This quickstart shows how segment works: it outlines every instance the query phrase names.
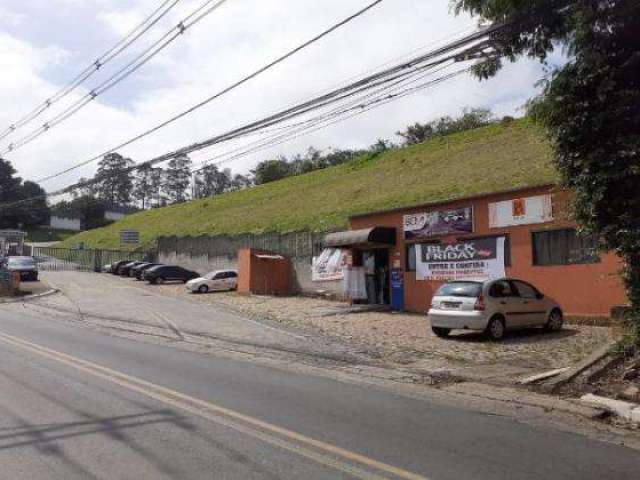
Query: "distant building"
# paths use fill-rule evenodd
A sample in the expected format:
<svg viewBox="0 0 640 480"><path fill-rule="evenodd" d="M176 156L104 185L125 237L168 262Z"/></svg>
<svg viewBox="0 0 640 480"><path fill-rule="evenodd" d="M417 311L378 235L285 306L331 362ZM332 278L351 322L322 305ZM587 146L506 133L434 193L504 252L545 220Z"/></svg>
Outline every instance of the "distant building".
<svg viewBox="0 0 640 480"><path fill-rule="evenodd" d="M48 227L53 229L75 231L81 231L81 219L79 218L67 217L51 215L50 220Z"/></svg>

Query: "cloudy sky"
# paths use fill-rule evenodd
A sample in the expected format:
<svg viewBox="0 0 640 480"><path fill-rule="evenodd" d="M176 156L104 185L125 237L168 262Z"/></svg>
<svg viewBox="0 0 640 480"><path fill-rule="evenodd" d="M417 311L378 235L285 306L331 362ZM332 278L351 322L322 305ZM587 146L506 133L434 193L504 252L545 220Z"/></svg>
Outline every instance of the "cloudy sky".
<svg viewBox="0 0 640 480"><path fill-rule="evenodd" d="M6 156L26 179L38 179L105 151L214 93L368 4L370 0L231 0L195 26L135 74L32 143ZM315 45L204 108L121 152L138 162L223 131L320 92L422 48L438 45L475 27L476 20L451 14L449 0L385 0L381 5ZM58 90L153 11L162 0L3 0L0 6L0 130L8 126ZM398 141L393 132L411 123L458 113L464 107L490 107L497 115L521 115L520 106L535 93L534 83L542 76L542 67L532 61L521 61L506 68L497 78L481 83L470 77L461 77L322 130L228 164L234 171L245 172L261 159L303 151L310 145L323 149L331 147L365 147L381 137ZM205 0L183 0L144 37L60 104L61 108L86 93L200 5ZM94 164L42 185L49 191L93 174ZM37 127L57 112L53 110L0 143L0 150ZM192 156L195 164L238 145L224 145Z"/></svg>

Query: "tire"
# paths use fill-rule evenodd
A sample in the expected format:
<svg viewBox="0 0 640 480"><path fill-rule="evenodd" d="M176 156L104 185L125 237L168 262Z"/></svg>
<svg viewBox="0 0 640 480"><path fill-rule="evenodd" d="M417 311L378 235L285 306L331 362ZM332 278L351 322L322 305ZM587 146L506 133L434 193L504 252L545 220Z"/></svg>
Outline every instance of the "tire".
<svg viewBox="0 0 640 480"><path fill-rule="evenodd" d="M448 337L452 329L448 328L439 327L435 327L431 326L432 330L435 335L441 338L443 338Z"/></svg>
<svg viewBox="0 0 640 480"><path fill-rule="evenodd" d="M153 283L157 285L162 285L165 281L165 279L164 278L160 276L155 279Z"/></svg>
<svg viewBox="0 0 640 480"><path fill-rule="evenodd" d="M544 329L549 332L556 332L561 330L563 325L563 317L562 313L559 309L555 308L550 313L546 323Z"/></svg>
<svg viewBox="0 0 640 480"><path fill-rule="evenodd" d="M490 340L495 341L501 341L504 337L506 330L505 322L503 318L498 316L493 316L489 321L485 330L485 334Z"/></svg>
<svg viewBox="0 0 640 480"><path fill-rule="evenodd" d="M209 292L209 289L207 285L202 285L198 288L198 292L201 294L205 294Z"/></svg>

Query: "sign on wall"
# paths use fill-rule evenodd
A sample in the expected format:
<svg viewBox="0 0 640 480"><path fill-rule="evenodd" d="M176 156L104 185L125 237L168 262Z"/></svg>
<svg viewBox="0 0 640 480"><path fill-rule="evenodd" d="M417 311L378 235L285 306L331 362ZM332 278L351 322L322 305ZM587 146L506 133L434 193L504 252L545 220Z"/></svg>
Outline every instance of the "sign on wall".
<svg viewBox="0 0 640 480"><path fill-rule="evenodd" d="M120 241L121 245L139 245L139 231L133 230L120 230Z"/></svg>
<svg viewBox="0 0 640 480"><path fill-rule="evenodd" d="M410 240L427 238L435 236L454 234L467 234L473 232L473 207L465 207L461 208L435 211L409 215L404 215L403 220L403 228L405 240Z"/></svg>
<svg viewBox="0 0 640 480"><path fill-rule="evenodd" d="M312 268L312 281L323 281L342 280L344 277L344 270L347 266L349 261L349 252L347 249L333 248L325 248L318 257L314 258Z"/></svg>
<svg viewBox="0 0 640 480"><path fill-rule="evenodd" d="M416 280L425 280L444 281L487 278L499 278L505 276L505 268L504 251L505 237L492 237L446 244L418 244L416 250Z"/></svg>
<svg viewBox="0 0 640 480"><path fill-rule="evenodd" d="M552 198L550 194L516 199L492 203L489 204L489 224L490 228L496 228L519 225L531 224L548 222L553 220L552 203Z"/></svg>

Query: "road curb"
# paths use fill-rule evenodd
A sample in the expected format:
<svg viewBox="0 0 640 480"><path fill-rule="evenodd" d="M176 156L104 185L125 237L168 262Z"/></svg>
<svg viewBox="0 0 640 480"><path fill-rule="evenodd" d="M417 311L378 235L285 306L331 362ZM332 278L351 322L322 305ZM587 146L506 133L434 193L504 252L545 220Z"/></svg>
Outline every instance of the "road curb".
<svg viewBox="0 0 640 480"><path fill-rule="evenodd" d="M497 401L512 403L532 407L542 408L546 411L558 411L580 416L589 419L596 419L602 417L605 413L607 409L602 406L589 405L580 403L554 396L534 393L507 387L500 387L486 384L471 382L464 382L462 383L445 386L439 389L443 391Z"/></svg>
<svg viewBox="0 0 640 480"><path fill-rule="evenodd" d="M55 288L52 288L48 290L37 294L27 295L23 297L14 298L1 302L0 301L0 305L6 304L17 303L23 303L35 299L47 296L52 295L59 292L59 289Z"/></svg>
<svg viewBox="0 0 640 480"><path fill-rule="evenodd" d="M603 408L612 413L622 418L636 423L640 423L640 404L619 400L613 399L592 394L587 394L580 397L580 402L591 406L595 406L598 408Z"/></svg>

